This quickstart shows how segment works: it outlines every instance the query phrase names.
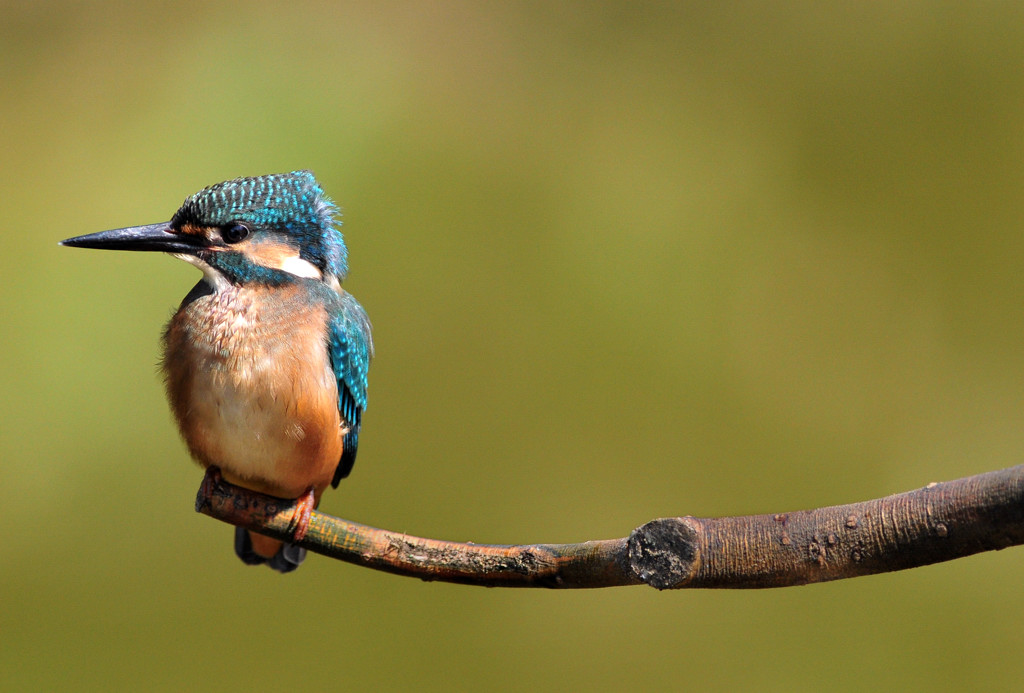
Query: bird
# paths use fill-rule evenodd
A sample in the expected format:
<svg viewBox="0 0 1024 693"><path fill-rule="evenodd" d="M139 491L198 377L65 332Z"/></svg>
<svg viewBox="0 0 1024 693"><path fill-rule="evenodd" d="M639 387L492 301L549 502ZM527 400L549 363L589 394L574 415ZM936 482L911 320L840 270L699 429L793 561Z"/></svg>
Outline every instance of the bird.
<svg viewBox="0 0 1024 693"><path fill-rule="evenodd" d="M367 404L367 373L374 352L370 322L364 308L340 286L348 271L348 255L336 207L309 170L239 178L209 186L186 198L169 222L117 229L65 239L62 246L167 253L199 268L203 277L188 293L164 329L162 366L168 398L181 434L193 458L212 475L220 475L230 483L280 498L297 499L305 523L328 486L335 487L351 472L356 457L363 414ZM305 549L235 527L234 553L247 565L265 564L283 574L295 570L305 559Z"/></svg>

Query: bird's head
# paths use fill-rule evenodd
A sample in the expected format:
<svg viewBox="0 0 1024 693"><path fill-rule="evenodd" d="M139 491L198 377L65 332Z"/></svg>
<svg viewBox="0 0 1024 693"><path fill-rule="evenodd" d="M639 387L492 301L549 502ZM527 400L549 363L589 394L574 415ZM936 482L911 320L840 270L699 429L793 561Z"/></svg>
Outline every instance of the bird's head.
<svg viewBox="0 0 1024 693"><path fill-rule="evenodd" d="M235 179L208 187L188 197L169 222L100 232L61 241L66 246L143 251L160 251L170 253L199 267L212 285L261 283L279 286L300 277L318 279L337 287L347 272L347 251L336 220L337 208L325 195L310 171L296 172Z"/></svg>

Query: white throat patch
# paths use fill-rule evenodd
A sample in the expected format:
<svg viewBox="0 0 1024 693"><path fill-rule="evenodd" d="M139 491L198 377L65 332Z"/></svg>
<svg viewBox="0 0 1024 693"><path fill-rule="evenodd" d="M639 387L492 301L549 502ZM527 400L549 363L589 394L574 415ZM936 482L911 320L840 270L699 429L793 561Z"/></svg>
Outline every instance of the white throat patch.
<svg viewBox="0 0 1024 693"><path fill-rule="evenodd" d="M187 254L173 254L174 257L193 265L202 271L205 281L217 291L227 288L231 283L218 271L195 255Z"/></svg>

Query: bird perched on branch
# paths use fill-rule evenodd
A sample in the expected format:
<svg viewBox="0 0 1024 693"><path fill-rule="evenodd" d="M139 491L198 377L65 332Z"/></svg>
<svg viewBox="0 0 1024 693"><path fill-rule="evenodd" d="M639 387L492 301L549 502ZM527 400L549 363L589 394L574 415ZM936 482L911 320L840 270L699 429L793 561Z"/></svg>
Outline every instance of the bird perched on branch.
<svg viewBox="0 0 1024 693"><path fill-rule="evenodd" d="M347 251L336 221L337 210L308 170L289 173L236 179L208 187L187 198L170 222L106 231L61 241L65 246L169 253L199 268L204 276L185 298L164 332L164 369L168 396L181 432L194 458L207 469L207 478L220 472L228 482L281 498L300 498L300 517L306 522L328 485L335 487L351 470L356 457L362 413L366 406L367 372L373 352L370 323L361 305L340 287L347 273ZM266 564L282 573L296 569L305 557L304 549L236 528L235 551L245 564ZM302 519L295 537L305 535Z"/></svg>

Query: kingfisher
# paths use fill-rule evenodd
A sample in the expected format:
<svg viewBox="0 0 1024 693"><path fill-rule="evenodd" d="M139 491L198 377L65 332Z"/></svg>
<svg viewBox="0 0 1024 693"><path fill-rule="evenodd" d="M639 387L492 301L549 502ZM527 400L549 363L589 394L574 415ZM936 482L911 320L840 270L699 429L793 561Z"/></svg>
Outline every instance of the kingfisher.
<svg viewBox="0 0 1024 693"><path fill-rule="evenodd" d="M328 486L336 487L353 469L367 396L367 374L373 350L370 321L361 305L340 286L348 271L348 253L339 227L338 211L309 170L240 178L209 186L187 198L169 222L117 229L66 239L62 246L168 253L197 267L203 276L186 296L164 330L162 366L168 398L181 433L193 458L211 474L220 473L227 482L280 498L299 499L300 516L307 519ZM282 573L292 572L305 559L305 549L235 527L235 552L246 565L265 564Z"/></svg>

